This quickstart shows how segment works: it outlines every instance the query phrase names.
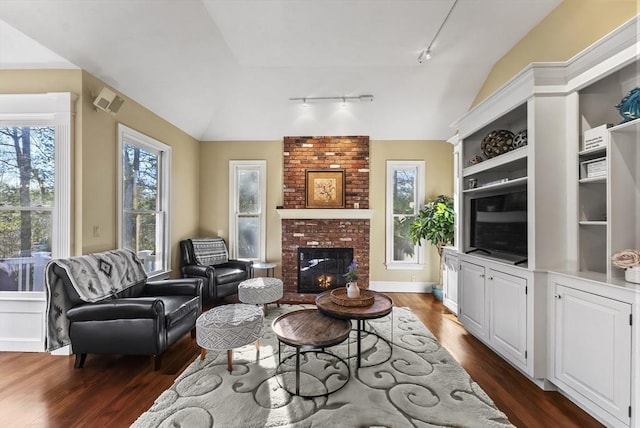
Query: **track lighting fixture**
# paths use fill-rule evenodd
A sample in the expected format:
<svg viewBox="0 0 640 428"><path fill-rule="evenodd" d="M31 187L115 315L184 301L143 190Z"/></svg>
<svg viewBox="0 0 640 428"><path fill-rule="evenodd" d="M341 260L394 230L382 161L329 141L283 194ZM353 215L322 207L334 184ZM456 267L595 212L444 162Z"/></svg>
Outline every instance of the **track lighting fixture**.
<svg viewBox="0 0 640 428"><path fill-rule="evenodd" d="M301 102L306 106L312 102L340 102L342 106L345 106L348 101L368 102L372 102L374 99L373 95L361 95L359 96L340 96L318 97L295 97L289 98L290 101Z"/></svg>
<svg viewBox="0 0 640 428"><path fill-rule="evenodd" d="M459 0L454 0L452 5L433 38L427 47L427 48L421 51L418 57L418 63L421 64L425 61L431 59L432 55L431 54L431 49L439 34L450 16L458 1Z"/></svg>

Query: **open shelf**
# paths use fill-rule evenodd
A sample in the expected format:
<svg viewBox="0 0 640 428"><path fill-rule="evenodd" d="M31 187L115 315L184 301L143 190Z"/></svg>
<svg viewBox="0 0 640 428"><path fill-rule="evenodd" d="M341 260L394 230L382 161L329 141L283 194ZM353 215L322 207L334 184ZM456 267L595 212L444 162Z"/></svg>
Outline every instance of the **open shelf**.
<svg viewBox="0 0 640 428"><path fill-rule="evenodd" d="M502 183L498 183L470 189L463 190L463 193L468 193L481 192L489 190L504 189L519 186L527 183L527 177L523 177L511 180Z"/></svg>
<svg viewBox="0 0 640 428"><path fill-rule="evenodd" d="M484 161L480 163L463 169L463 177L465 177L487 171L511 171L515 169L519 169L526 168L528 150L528 146L525 146Z"/></svg>
<svg viewBox="0 0 640 428"><path fill-rule="evenodd" d="M600 176L602 177L584 178L579 180L579 183L583 184L590 183L606 183L606 176Z"/></svg>
<svg viewBox="0 0 640 428"><path fill-rule="evenodd" d="M578 223L582 226L607 226L607 221L581 221Z"/></svg>
<svg viewBox="0 0 640 428"><path fill-rule="evenodd" d="M578 154L580 157L589 157L597 155L604 155L606 152L606 146L601 146L603 147L598 147L593 149L585 150L580 151Z"/></svg>
<svg viewBox="0 0 640 428"><path fill-rule="evenodd" d="M609 128L609 132L612 133L616 132L625 133L635 134L640 133L640 119L636 119L631 121L619 124L619 125Z"/></svg>

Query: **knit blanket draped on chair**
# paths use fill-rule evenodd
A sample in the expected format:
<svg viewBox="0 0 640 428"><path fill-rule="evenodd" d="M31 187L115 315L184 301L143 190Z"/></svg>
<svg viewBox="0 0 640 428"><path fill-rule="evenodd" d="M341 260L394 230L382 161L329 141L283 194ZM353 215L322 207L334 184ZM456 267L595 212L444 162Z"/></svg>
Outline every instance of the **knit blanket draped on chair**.
<svg viewBox="0 0 640 428"><path fill-rule="evenodd" d="M198 263L205 266L226 263L228 262L228 252L224 240L221 238L203 238L199 239L191 239L195 258Z"/></svg>
<svg viewBox="0 0 640 428"><path fill-rule="evenodd" d="M105 299L141 282L146 281L147 277L143 266L132 250L125 249L120 249L63 259L53 259L46 265L47 314L46 319L47 327L46 350L51 351L70 344L69 333L69 322L66 315L67 311L71 306L71 300L64 289L64 282L54 273L53 265L57 265L65 271L80 300L87 302L94 302Z"/></svg>

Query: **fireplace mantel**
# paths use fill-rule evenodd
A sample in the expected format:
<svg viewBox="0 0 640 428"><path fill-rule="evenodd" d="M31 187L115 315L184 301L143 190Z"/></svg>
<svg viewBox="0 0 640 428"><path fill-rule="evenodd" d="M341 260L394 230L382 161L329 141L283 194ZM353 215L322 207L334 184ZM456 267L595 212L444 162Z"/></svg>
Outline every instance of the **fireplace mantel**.
<svg viewBox="0 0 640 428"><path fill-rule="evenodd" d="M281 219L371 219L373 214L373 209L326 209L275 209Z"/></svg>

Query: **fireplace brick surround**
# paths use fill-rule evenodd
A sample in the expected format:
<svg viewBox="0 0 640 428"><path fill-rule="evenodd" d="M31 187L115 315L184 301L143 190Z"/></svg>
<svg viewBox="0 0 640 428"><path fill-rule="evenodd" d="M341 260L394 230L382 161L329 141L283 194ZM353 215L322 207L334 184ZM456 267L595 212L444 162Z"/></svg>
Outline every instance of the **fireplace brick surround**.
<svg viewBox="0 0 640 428"><path fill-rule="evenodd" d="M346 137L284 137L284 178L284 208L305 210L305 191L306 169L336 169L345 171L345 209L355 209L355 204L359 204L359 209L367 209L369 205L369 138L365 136L350 136ZM368 287L369 277L370 220L341 218L329 219L308 219L282 219L282 257L284 292L297 293L297 247L349 247L353 249L358 268L360 286Z"/></svg>

